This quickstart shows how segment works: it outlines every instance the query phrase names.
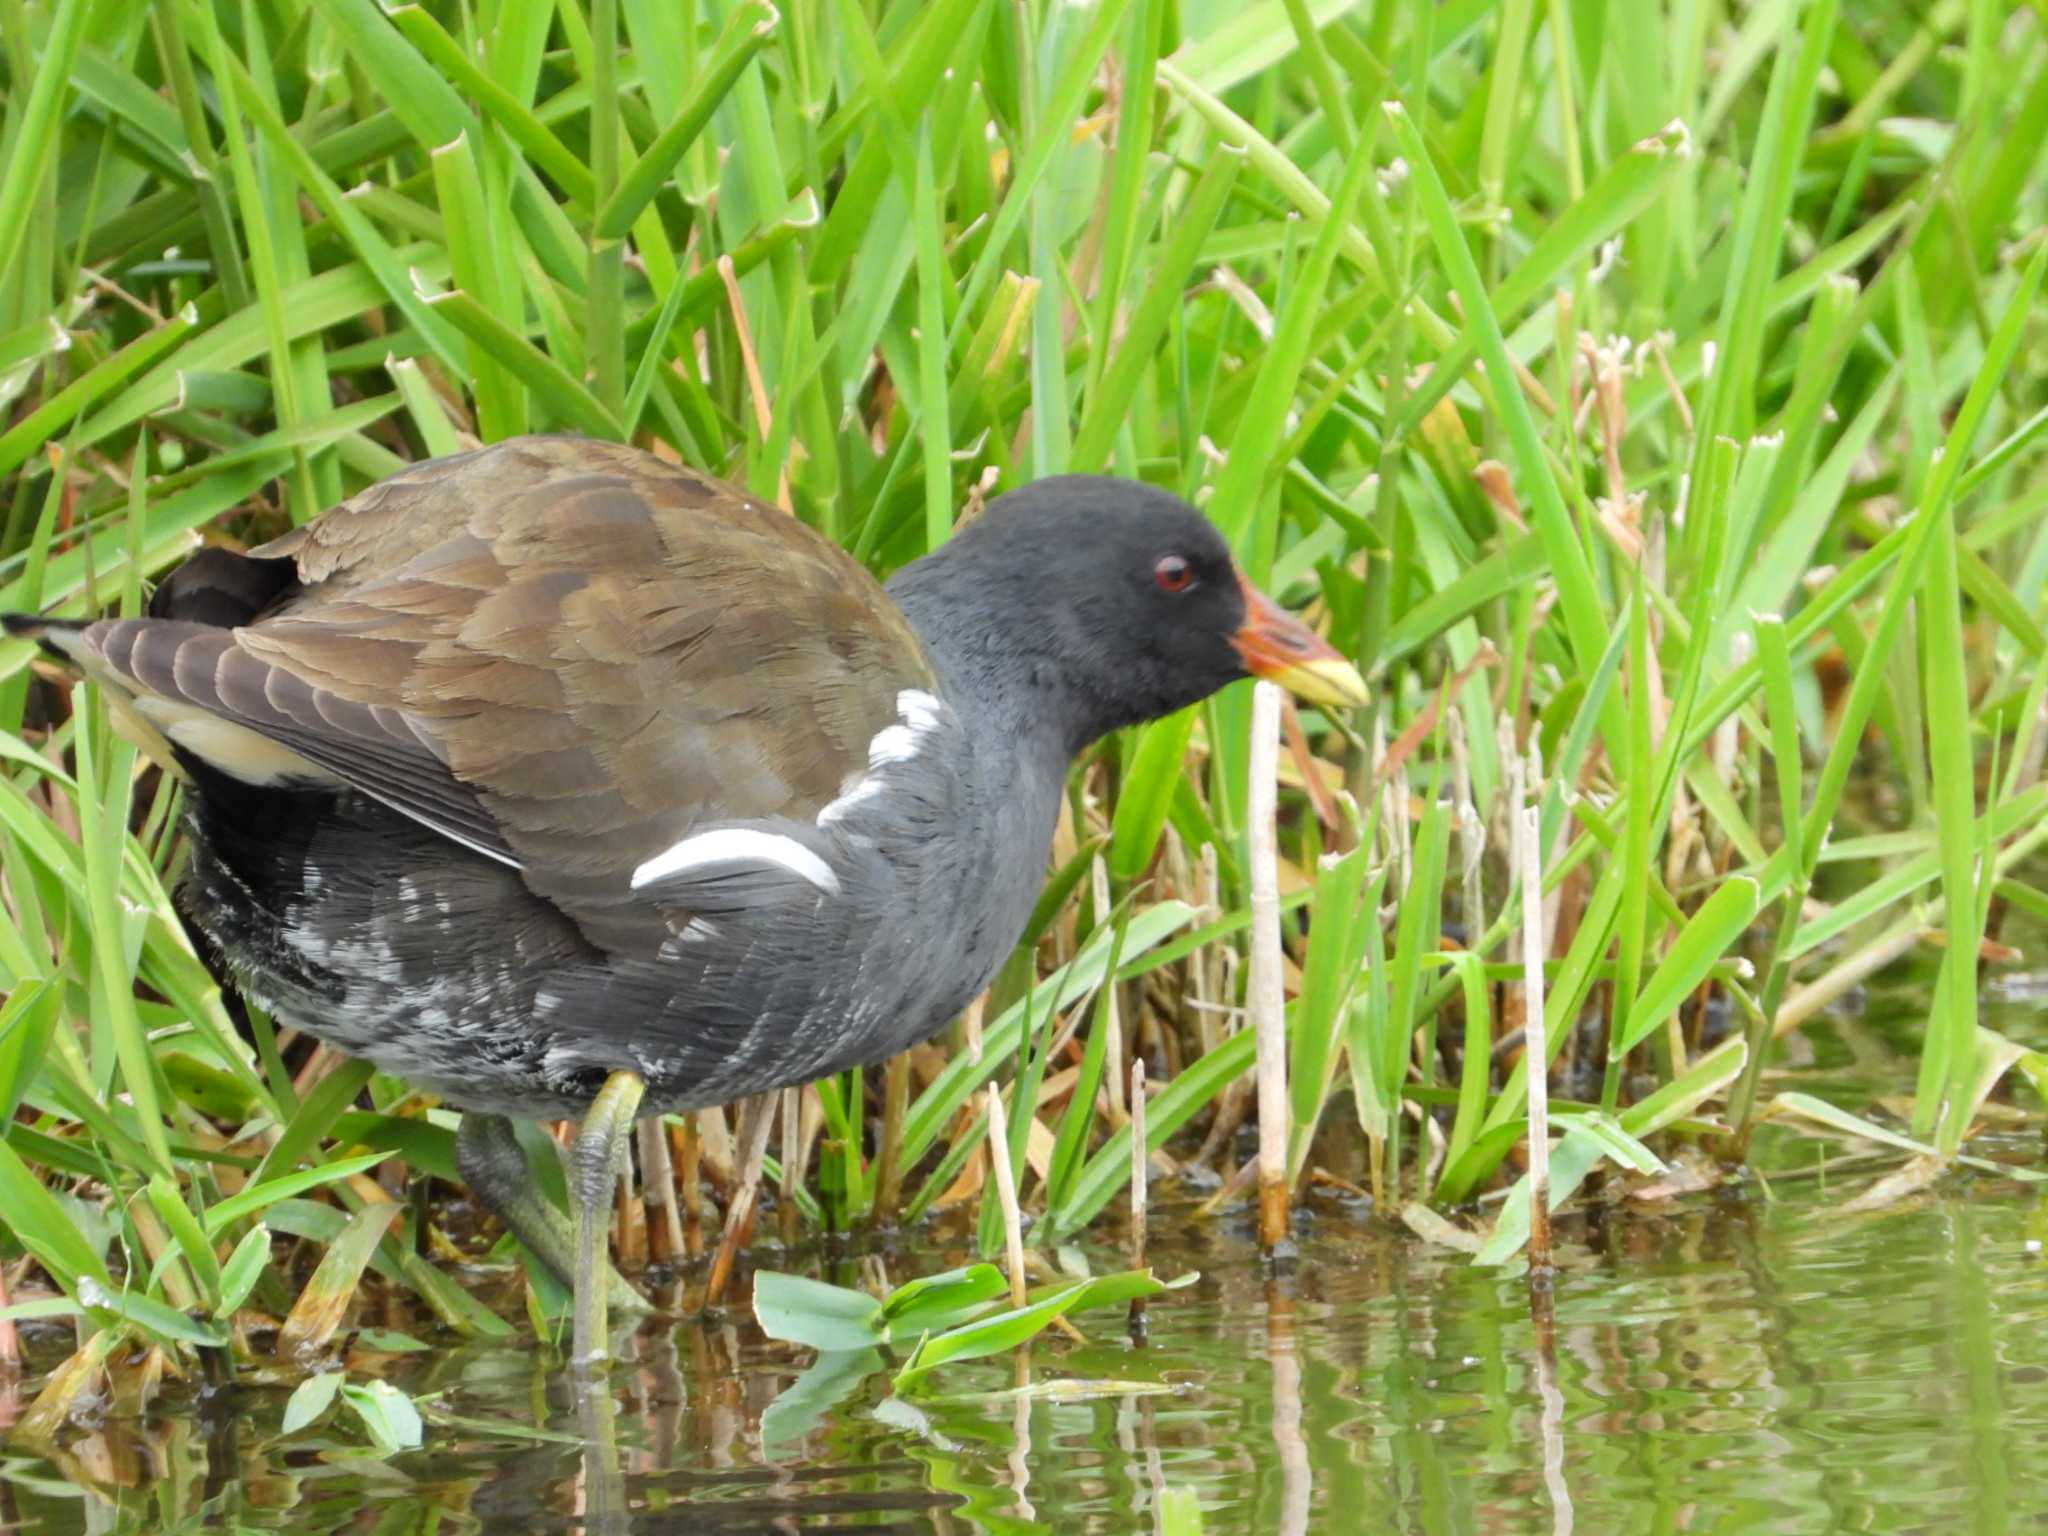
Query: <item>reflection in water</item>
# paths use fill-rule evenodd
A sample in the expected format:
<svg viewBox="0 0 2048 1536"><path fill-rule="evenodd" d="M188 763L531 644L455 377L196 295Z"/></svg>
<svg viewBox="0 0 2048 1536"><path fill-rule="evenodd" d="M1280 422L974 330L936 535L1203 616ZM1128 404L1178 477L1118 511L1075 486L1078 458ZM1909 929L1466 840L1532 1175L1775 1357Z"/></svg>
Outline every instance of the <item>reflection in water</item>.
<svg viewBox="0 0 2048 1536"><path fill-rule="evenodd" d="M1877 1216L1839 1215L1843 1186L1778 1179L1775 1202L1744 1192L1563 1221L1553 1323L1531 1312L1526 1284L1312 1206L1305 1214L1300 1269L1281 1284L1260 1273L1248 1231L1188 1224L1163 1265L1204 1269L1203 1282L1153 1308L1150 1344L1134 1349L1111 1318L1082 1343L1042 1340L1027 1363L999 1358L947 1368L919 1401L891 1405L880 1373L813 1427L763 1439L763 1414L809 1360L736 1322L648 1332L583 1419L559 1373L533 1350L467 1348L391 1361L394 1381L428 1400L429 1448L386 1460L368 1457L345 1422L281 1439L282 1387L170 1404L0 1461L0 1530L118 1535L206 1530L683 1533L786 1532L1069 1533L1150 1531L1165 1488L1197 1492L1209 1536L1320 1536L1320 1532L2008 1530L2048 1518L2048 1303L2039 1250L2048 1207L2016 1184L1976 1176ZM1102 1395L1057 1391L1075 1378L1116 1384Z"/></svg>
<svg viewBox="0 0 2048 1536"><path fill-rule="evenodd" d="M1015 1496L1015 1514L1026 1525L1035 1523L1036 1513L1028 1497L1030 1480L1031 1446L1030 1348L1024 1348L1016 1352L1013 1368L1013 1380L1017 1394L1013 1414L1008 1463L1011 1486Z"/></svg>
<svg viewBox="0 0 2048 1536"><path fill-rule="evenodd" d="M893 1402L880 1370L822 1417L785 1394L813 1357L766 1341L740 1311L718 1321L643 1330L601 1399L580 1413L556 1363L536 1348L466 1346L360 1362L421 1399L430 1429L425 1450L381 1460L341 1416L286 1439L278 1433L288 1386L199 1395L177 1382L143 1415L124 1411L30 1449L12 1418L31 1399L0 1382L0 1534L140 1536L215 1530L677 1536L769 1531L1072 1536L1154 1530L1167 1489L1199 1495L1206 1536L1348 1536L1353 1533L2000 1531L2048 1524L2048 1203L2027 1187L1985 1175L1957 1175L1891 1211L1853 1215L1840 1209L1883 1165L1815 1164L1816 1145L1766 1130L1771 1182L1649 1206L1589 1201L1559 1223L1555 1294L1534 1312L1525 1280L1489 1272L1319 1194L1301 1209L1301 1261L1283 1282L1264 1276L1248 1224L1175 1221L1171 1189L1153 1201L1150 1258L1162 1274L1201 1269L1202 1282L1153 1304L1147 1346L1130 1345L1116 1316L1082 1317L1090 1342L1045 1339L1025 1358L950 1365L915 1402ZM1800 1036L1800 1087L1853 1107L1872 1077L1893 1083L1925 1020L1926 977ZM1991 998L1985 1021L2022 1043L2048 1046L2048 1018L2034 1001ZM971 1256L941 1235L917 1232L904 1273L934 1272ZM67 1350L48 1323L25 1342L45 1370ZM2038 1141L1972 1150L2038 1164ZM838 1389L829 1370L807 1380L822 1402ZM1115 1384L1103 1394L1058 1391L1074 1380ZM685 1242L702 1242L695 1211L684 1210ZM377 1317L425 1336L425 1320Z"/></svg>
<svg viewBox="0 0 2048 1536"><path fill-rule="evenodd" d="M1293 1302L1279 1281L1269 1282L1266 1290L1267 1350L1272 1387L1271 1432L1277 1453L1281 1479L1280 1517L1276 1536L1306 1536L1312 1495L1312 1479L1309 1450L1303 1431L1302 1372L1295 1331Z"/></svg>
<svg viewBox="0 0 2048 1536"><path fill-rule="evenodd" d="M1573 1507L1565 1475L1564 1400L1558 1384L1553 1272L1546 1266L1530 1276L1529 1300L1535 1339L1535 1365L1540 1406L1540 1440L1544 1480L1553 1513L1552 1536L1571 1536L1573 1529Z"/></svg>

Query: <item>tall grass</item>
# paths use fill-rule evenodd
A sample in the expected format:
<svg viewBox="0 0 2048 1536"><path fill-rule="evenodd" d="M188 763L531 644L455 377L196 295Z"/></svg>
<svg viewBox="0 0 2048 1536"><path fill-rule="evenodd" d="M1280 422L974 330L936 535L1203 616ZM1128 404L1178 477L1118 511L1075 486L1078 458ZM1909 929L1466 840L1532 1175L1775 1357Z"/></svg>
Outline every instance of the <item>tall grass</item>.
<svg viewBox="0 0 2048 1536"><path fill-rule="evenodd" d="M1372 719L1302 718L1280 773L1286 1023L1285 1174L1310 1177L1320 1124L1356 1117L1379 1208L1451 1211L1509 1184L1526 1148L1524 1022L1550 1056L1553 1203L1602 1165L1653 1170L1676 1138L1737 1158L1760 1117L1793 1114L1953 1160L2003 1073L2043 1062L1979 1025L1976 994L1999 912L2048 909L2026 859L2047 837L2043 261L2048 29L2039 6L1678 0L1650 15L1601 3L1094 0L409 5L9 2L0 34L0 608L124 608L199 541L264 538L414 459L530 429L628 437L746 484L886 571L942 542L962 510L1021 480L1077 469L1147 477L1205 504L1256 578L1309 612L1376 677ZM0 1225L36 1267L10 1315L75 1318L81 1352L37 1410L53 1423L89 1372L165 1348L226 1374L277 1348L318 1357L366 1273L411 1291L450 1330L492 1336L510 1326L429 1260L452 1178L452 1113L285 1033L220 993L174 913L178 790L109 733L100 700L1 649ZM1076 769L1047 896L983 1010L940 1050L817 1085L772 1140L768 1177L804 1233L904 1222L977 1201L984 1249L999 1245L983 1088L1004 1088L1009 1152L1039 1246L1084 1231L1131 1178L1130 1064L1145 1060L1153 1171L1251 1162L1232 1130L1249 1116L1247 688L1103 746ZM1764 1088L1770 1041L1915 944L1938 945L1943 969L1903 1129ZM715 1113L666 1127L683 1187L643 1180L619 1239L628 1262L702 1251L701 1187L730 1191L734 1125ZM1537 815L1543 1019L1524 1021L1516 785ZM1897 791L1891 825L1837 835L1853 772ZM1531 1221L1524 1187L1485 1221L1484 1262L1513 1257ZM1711 1038L1712 995L1733 1003L1734 1032Z"/></svg>

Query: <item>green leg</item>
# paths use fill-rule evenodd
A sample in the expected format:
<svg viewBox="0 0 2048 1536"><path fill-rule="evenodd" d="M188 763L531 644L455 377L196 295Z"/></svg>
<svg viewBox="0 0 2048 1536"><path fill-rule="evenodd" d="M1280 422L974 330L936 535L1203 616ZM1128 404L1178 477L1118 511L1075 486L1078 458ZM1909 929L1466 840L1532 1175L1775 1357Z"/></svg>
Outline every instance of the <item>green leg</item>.
<svg viewBox="0 0 2048 1536"><path fill-rule="evenodd" d="M456 1163L467 1185L564 1286L575 1285L576 1251L573 1225L537 1190L510 1120L501 1114L464 1113L456 1137ZM626 1314L640 1314L653 1310L635 1288L608 1265L608 1304Z"/></svg>
<svg viewBox="0 0 2048 1536"><path fill-rule="evenodd" d="M622 1070L611 1075L594 1101L576 1138L570 1172L570 1188L575 1234L575 1302L573 1363L580 1368L605 1360L609 1352L607 1290L602 1269L609 1268L604 1253L613 1197L626 1165L632 1131L646 1084L637 1074Z"/></svg>

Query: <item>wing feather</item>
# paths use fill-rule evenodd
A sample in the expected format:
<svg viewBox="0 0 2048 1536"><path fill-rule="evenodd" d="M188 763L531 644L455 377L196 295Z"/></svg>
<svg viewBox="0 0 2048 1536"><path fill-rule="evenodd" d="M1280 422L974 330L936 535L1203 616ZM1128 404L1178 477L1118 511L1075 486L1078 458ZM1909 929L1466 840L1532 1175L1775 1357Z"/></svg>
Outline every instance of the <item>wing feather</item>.
<svg viewBox="0 0 2048 1536"><path fill-rule="evenodd" d="M571 911L628 897L634 871L702 826L783 819L809 824L865 770L871 741L896 721L899 692L934 687L924 650L888 596L854 560L783 513L729 487L618 444L532 437L408 469L256 552L266 573L291 560L299 581L240 629L169 617L95 624L90 644L125 687L202 709L252 731L445 836L521 868L529 884Z"/></svg>

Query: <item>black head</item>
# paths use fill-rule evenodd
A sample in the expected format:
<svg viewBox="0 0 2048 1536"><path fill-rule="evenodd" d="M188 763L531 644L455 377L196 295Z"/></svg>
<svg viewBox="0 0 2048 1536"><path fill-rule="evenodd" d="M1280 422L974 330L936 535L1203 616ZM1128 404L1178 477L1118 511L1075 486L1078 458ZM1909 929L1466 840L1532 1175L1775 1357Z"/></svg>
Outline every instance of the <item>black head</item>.
<svg viewBox="0 0 2048 1536"><path fill-rule="evenodd" d="M1219 532L1203 515L1174 495L1139 482L1078 474L1041 480L1002 496L936 554L902 572L890 585L928 642L965 670L995 678L1022 669L1058 700L1069 751L1119 727L1169 714L1246 675L1267 675L1318 703L1361 703L1366 695L1358 673L1330 647L1244 580Z"/></svg>

